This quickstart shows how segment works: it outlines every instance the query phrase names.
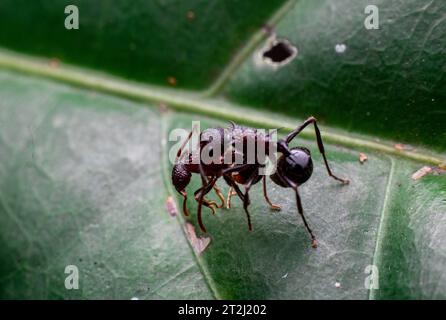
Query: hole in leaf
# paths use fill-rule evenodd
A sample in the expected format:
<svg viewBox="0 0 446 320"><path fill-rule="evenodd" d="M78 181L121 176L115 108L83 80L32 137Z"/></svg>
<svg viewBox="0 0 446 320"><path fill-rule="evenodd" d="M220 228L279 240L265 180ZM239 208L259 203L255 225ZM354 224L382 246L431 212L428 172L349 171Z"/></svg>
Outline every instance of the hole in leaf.
<svg viewBox="0 0 446 320"><path fill-rule="evenodd" d="M270 63L274 65L282 65L287 63L295 57L297 53L297 48L292 45L289 41L285 40L275 40L262 54L263 59Z"/></svg>

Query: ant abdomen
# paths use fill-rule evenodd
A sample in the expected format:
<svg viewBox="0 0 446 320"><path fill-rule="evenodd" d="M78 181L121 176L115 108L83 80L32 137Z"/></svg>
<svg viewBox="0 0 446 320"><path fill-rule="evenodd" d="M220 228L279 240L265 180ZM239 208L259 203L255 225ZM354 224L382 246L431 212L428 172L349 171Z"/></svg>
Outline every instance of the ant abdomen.
<svg viewBox="0 0 446 320"><path fill-rule="evenodd" d="M313 170L313 165L310 152L307 148L301 147L297 147L290 149L290 155L282 155L279 159L277 165L277 172L271 175L271 180L278 185L285 187L290 187L282 177L292 182L298 186L304 183L311 177Z"/></svg>

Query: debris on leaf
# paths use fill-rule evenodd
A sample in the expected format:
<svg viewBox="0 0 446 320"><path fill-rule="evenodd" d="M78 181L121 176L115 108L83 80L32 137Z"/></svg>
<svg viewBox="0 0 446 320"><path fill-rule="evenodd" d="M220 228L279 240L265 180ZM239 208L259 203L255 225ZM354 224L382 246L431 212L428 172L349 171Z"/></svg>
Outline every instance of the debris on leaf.
<svg viewBox="0 0 446 320"><path fill-rule="evenodd" d="M191 223L187 222L185 228L186 234L192 246L197 253L200 254L208 247L211 241L212 240L208 237L197 237L196 233L195 228Z"/></svg>
<svg viewBox="0 0 446 320"><path fill-rule="evenodd" d="M413 147L412 146L400 143L396 143L398 144L394 144L394 148L401 151L408 150L413 150Z"/></svg>
<svg viewBox="0 0 446 320"><path fill-rule="evenodd" d="M191 11L191 10L187 12L187 19L190 20L190 21L195 19L195 15L194 11Z"/></svg>
<svg viewBox="0 0 446 320"><path fill-rule="evenodd" d="M270 36L275 36L275 34L274 27L268 24L265 24L262 29L264 33Z"/></svg>
<svg viewBox="0 0 446 320"><path fill-rule="evenodd" d="M49 67L56 69L60 67L60 60L57 58L54 58L50 59L48 63Z"/></svg>
<svg viewBox="0 0 446 320"><path fill-rule="evenodd" d="M413 174L412 177L413 180L418 180L422 178L424 176L432 172L432 168L428 166L424 166Z"/></svg>
<svg viewBox="0 0 446 320"><path fill-rule="evenodd" d="M288 274L289 273L287 273L283 275L282 278L283 279L287 278Z"/></svg>
<svg viewBox="0 0 446 320"><path fill-rule="evenodd" d="M161 113L166 113L170 110L169 109L168 105L162 102L158 104L158 108Z"/></svg>
<svg viewBox="0 0 446 320"><path fill-rule="evenodd" d="M167 81L169 85L174 86L176 86L177 82L177 79L175 77L169 76L168 78L167 76Z"/></svg>
<svg viewBox="0 0 446 320"><path fill-rule="evenodd" d="M359 160L362 165L367 159L368 159L366 154L362 153L360 153L359 156Z"/></svg>
<svg viewBox="0 0 446 320"><path fill-rule="evenodd" d="M166 201L166 207L168 212L171 217L175 217L176 216L178 211L177 210L176 204L172 196L169 196Z"/></svg>
<svg viewBox="0 0 446 320"><path fill-rule="evenodd" d="M313 239L312 241L312 245L311 243L312 248L316 249L318 247L318 243L316 239Z"/></svg>
<svg viewBox="0 0 446 320"><path fill-rule="evenodd" d="M336 53L340 54L344 53L347 49L347 46L345 44L341 43L335 45L335 49Z"/></svg>
<svg viewBox="0 0 446 320"><path fill-rule="evenodd" d="M440 175L446 173L446 169L443 165L443 168L440 164L438 167L432 167L432 174L436 175Z"/></svg>
<svg viewBox="0 0 446 320"><path fill-rule="evenodd" d="M341 287L341 283L340 282L336 282L335 285L336 288L340 288Z"/></svg>

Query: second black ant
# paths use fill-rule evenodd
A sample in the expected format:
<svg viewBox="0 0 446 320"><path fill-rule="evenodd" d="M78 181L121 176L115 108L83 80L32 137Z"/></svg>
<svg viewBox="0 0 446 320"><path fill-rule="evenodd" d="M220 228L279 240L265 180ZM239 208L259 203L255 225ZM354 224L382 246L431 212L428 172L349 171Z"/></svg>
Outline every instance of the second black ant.
<svg viewBox="0 0 446 320"><path fill-rule="evenodd" d="M318 148L323 158L328 175L334 179L344 184L348 184L350 180L341 178L333 174L328 163L320 131L315 118L311 117L285 137L274 142L271 134L265 134L259 130L252 128L239 126L232 123L229 129L217 128L212 128L200 133L198 156L191 153L183 154L184 149L191 137L192 131L178 151L176 161L172 171L172 182L176 189L183 197L183 213L187 216L189 212L187 206L187 195L186 188L190 181L193 173L201 175L202 185L194 194L195 199L198 203L197 216L198 222L202 231L207 232L202 220L202 205L208 207L215 213L214 207L223 207L225 203L223 195L216 185L217 180L222 176L230 188L228 199L228 205L233 194L238 195L242 202L247 217L248 227L252 231L250 214L248 209L250 202L249 192L252 186L263 180L263 192L265 200L274 209L281 208L271 202L267 194L266 185L266 176L260 173L260 169L265 167L265 160L256 155L253 163L247 161L248 157L246 148L240 149L235 148L237 141L247 144L248 140L254 141L258 145L264 146L264 150L270 150L270 145L274 146L280 155L277 161L277 168L270 178L274 183L284 188L290 188L294 190L296 200L297 210L310 236L313 248L317 248L317 240L306 220L298 188L311 177L313 170L313 164L310 151L304 147L288 147L292 140L308 125L313 124ZM201 151L205 148L216 148L212 143L212 135L222 138L218 141L230 141L226 144L222 142L219 146L221 153L220 159L207 164L200 159L194 159L201 156ZM213 188L223 204L218 206L215 202L207 200L205 197ZM240 164L225 163L224 157L229 151L232 161L239 155L242 160ZM243 193L238 185L242 185L245 189ZM272 157L270 153L266 151L265 156Z"/></svg>

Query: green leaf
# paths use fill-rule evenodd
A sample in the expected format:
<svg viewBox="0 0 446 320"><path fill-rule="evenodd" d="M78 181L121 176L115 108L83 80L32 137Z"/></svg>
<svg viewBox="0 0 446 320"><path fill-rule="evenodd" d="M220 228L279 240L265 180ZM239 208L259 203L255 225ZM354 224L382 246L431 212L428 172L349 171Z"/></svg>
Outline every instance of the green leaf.
<svg viewBox="0 0 446 320"><path fill-rule="evenodd" d="M300 0L279 22L276 29L277 37L287 39L298 48L298 56L287 65L276 70L255 63L253 58L246 61L226 90L226 95L234 101L264 109L275 110L291 115L305 116L311 113L328 124L339 126L354 132L361 132L408 142L425 144L437 150L446 150L446 132L443 127L446 122L445 102L446 82L444 77L446 48L444 44L446 31L445 11L446 5L445 1L413 0L387 1L353 0L337 1L313 0ZM364 8L373 3L379 8L379 30L367 30L364 26ZM335 52L336 45L345 45L345 53Z"/></svg>
<svg viewBox="0 0 446 320"><path fill-rule="evenodd" d="M410 70L396 63L390 70L380 67L375 70L366 63L352 64L368 46L367 35L378 41L378 36L360 29L349 37L353 25L363 25L363 1L339 1L329 7L326 1L290 1L279 7L279 0L253 6L251 1L215 1L215 5L160 2L141 1L135 4L77 1L86 27L75 34L62 29L64 1L36 1L12 20L13 4L3 0L0 10L0 46L105 70L109 73L161 85L173 70L181 88L210 88L203 93L149 86L68 66L5 51L0 51L0 298L21 298L220 299L390 299L446 298L445 248L446 176L430 174L414 181L412 174L426 165L437 165L446 158L432 150L444 150L442 123L445 81L431 70L442 70L434 39L445 26L440 17L445 8L438 0L425 7L412 1L394 3L378 2L384 23L380 31L388 35L377 55L382 59L389 48L403 55L410 53L410 43L424 46L420 54L429 62L411 65ZM175 128L191 129L191 121L200 120L202 128L225 125L225 119L263 128L283 127L284 134L303 122L293 115L308 116L311 112L326 122L344 129L321 126L332 171L353 181L345 187L328 177L310 127L293 143L311 148L315 169L312 177L300 190L307 218L318 239L319 248L313 249L297 211L293 193L268 182L269 197L283 207L280 212L271 211L263 199L261 183L252 188L250 208L254 230L249 232L241 202L234 198L231 210L219 209L214 216L205 208L203 218L209 234L202 234L196 224L196 204L191 195L188 205L192 214L186 218L179 209L174 217L172 198L181 209L181 202L171 184L171 173L169 132ZM251 60L265 44L259 27L268 19L277 25L278 36L287 38L300 49L296 58L277 70L257 69ZM65 267L75 264L79 271L79 290L67 290ZM377 140L376 136L429 145L431 150L418 146L413 150L397 150L390 141ZM404 110L407 93L421 98L435 94L435 107L423 102ZM421 93L419 80L403 82L394 75L405 71L405 77L434 77L431 86ZM420 21L406 39L384 27L388 24L401 31L416 17ZM379 289L367 289L370 265L379 271ZM345 56L333 57L334 43L346 43ZM31 16L38 15L48 18L29 30ZM190 195L200 187L200 179L195 176L187 190ZM141 50L129 51L126 45L140 39ZM386 110L397 132L378 114ZM378 95L385 83L392 83L390 94ZM385 19L395 16L409 21L393 24ZM366 119L359 116L366 106L371 108ZM189 9L197 14L191 22L186 19ZM367 162L359 163L359 152L367 154ZM352 91L355 81L363 91ZM192 22L193 32L182 27ZM228 187L218 182L226 195ZM366 70L372 73L367 76L358 76ZM334 78L326 76L336 69ZM159 41L144 41L153 36ZM420 133L423 125L429 134Z"/></svg>
<svg viewBox="0 0 446 320"><path fill-rule="evenodd" d="M269 0L253 5L252 1L222 0L213 1L133 0L52 0L3 0L0 4L0 43L4 46L24 52L56 58L66 62L85 65L91 68L107 71L127 78L164 85L168 85L168 77L174 77L179 87L196 88L203 88L217 76L231 57L232 53L246 41L250 34L261 29L265 21L284 0ZM79 9L79 30L66 30L63 23L68 15L63 12L68 5L76 5ZM39 23L32 22L39 18Z"/></svg>
<svg viewBox="0 0 446 320"><path fill-rule="evenodd" d="M162 150L160 142L162 135L159 112L121 100L2 72L0 78L1 114L0 220L1 230L1 298L8 298L151 298L208 298L212 296L176 220L169 217L165 209L165 200L169 193L163 186L161 167ZM66 265L77 265L80 276L80 290L66 290L64 285Z"/></svg>

